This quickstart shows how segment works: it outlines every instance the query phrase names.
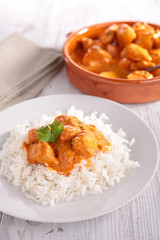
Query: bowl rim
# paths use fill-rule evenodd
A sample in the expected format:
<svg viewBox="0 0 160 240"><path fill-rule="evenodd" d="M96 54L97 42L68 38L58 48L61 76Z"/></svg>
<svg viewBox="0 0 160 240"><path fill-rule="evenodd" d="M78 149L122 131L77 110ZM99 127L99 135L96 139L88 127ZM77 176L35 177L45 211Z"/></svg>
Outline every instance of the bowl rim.
<svg viewBox="0 0 160 240"><path fill-rule="evenodd" d="M122 24L120 23L133 24L138 22L143 23L145 23L144 22L154 27L155 28L159 28L160 30L160 26L159 24L142 21L128 21L130 20L125 21L121 20L123 21L112 21L99 23L87 26L84 27L78 30L73 32L69 32L66 36L67 38L63 46L62 53L63 53L64 61L67 62L68 62L80 71L87 75L89 75L95 77L96 77L104 83L106 83L106 81L123 83L127 83L126 82L131 84L134 83L145 83L143 84L152 83L156 83L160 81L160 76L154 77L151 79L133 79L117 78L113 78L105 77L93 72L87 70L80 66L74 61L73 61L68 52L68 46L70 42L71 39L83 33L88 31L92 28L104 27L109 24Z"/></svg>

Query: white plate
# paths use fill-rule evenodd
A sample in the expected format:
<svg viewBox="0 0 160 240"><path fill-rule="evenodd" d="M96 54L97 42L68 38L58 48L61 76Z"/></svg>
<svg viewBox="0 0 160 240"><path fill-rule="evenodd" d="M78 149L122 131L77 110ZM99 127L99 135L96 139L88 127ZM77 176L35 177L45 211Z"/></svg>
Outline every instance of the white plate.
<svg viewBox="0 0 160 240"><path fill-rule="evenodd" d="M125 107L116 103L105 99L82 95L55 95L35 99L24 102L14 106L0 113L0 148L8 136L10 131L14 125L23 123L26 120L31 120L36 119L39 115L52 113L55 110L61 109L60 110L64 111L73 104L77 108L82 109L87 114L96 110L100 113L104 112L108 115L114 131L122 128L127 134L127 139L131 140L134 137L136 141L132 148L131 159L139 162L142 167L130 170L126 173L126 177L121 180L121 182L102 193L94 195L87 195L83 197L80 197L71 201L57 204L53 208L49 207L44 207L31 200L27 199L19 189L19 188L14 187L4 178L0 177L0 210L8 214L19 218L43 222L65 222L78 221L92 218L103 215L117 209L127 203L143 190L152 178L156 170L158 162L158 145L153 133L151 130L140 118Z"/></svg>

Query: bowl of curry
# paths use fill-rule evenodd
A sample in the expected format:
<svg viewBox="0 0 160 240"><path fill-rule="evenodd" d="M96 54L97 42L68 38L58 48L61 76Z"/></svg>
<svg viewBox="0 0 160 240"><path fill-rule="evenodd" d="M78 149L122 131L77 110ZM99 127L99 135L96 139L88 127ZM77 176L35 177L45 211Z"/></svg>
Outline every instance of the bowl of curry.
<svg viewBox="0 0 160 240"><path fill-rule="evenodd" d="M75 87L87 94L101 97L113 100L122 103L140 103L154 101L160 99L160 68L153 70L150 69L160 64L160 25L140 22L119 22L107 22L86 27L70 34L65 43L63 49L63 53L66 66L66 70L68 77Z"/></svg>

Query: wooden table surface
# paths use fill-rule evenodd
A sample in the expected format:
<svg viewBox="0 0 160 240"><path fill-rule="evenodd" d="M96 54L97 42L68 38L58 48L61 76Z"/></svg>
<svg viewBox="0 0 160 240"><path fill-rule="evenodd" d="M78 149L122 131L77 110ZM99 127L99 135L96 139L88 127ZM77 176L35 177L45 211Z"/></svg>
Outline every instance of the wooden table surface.
<svg viewBox="0 0 160 240"><path fill-rule="evenodd" d="M43 46L47 46L61 49L66 38L67 33L88 25L100 22L116 20L141 20L160 24L160 0L109 0L111 1L103 0L67 0L28 0L24 1L20 0L0 0L0 40L2 40L13 32L19 32ZM107 215L90 220L72 223L59 224L48 224L32 222L15 218L10 216L4 215L0 225L0 240L80 240L136 240L160 240L160 171L158 170L152 181L148 186L139 196L123 207ZM160 145L160 101L143 104L128 104L127 107L141 116L144 120L153 130ZM54 94L71 93L83 94L73 86L68 80L64 68L44 89L39 96Z"/></svg>

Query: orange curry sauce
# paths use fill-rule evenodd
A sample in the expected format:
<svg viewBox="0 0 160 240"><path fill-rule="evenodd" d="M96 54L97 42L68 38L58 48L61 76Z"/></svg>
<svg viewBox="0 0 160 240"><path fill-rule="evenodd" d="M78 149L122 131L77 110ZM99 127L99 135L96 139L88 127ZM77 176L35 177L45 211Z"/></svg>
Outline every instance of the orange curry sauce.
<svg viewBox="0 0 160 240"><path fill-rule="evenodd" d="M44 165L50 169L56 170L59 173L65 175L69 175L72 170L74 169L76 164L81 162L82 160L86 160L86 168L90 167L91 163L90 159L96 152L98 148L103 152L112 150L110 142L105 138L103 134L99 131L97 129L94 125L86 125L82 122L78 120L78 118L66 115L61 115L54 119L63 124L64 128L63 132L59 136L55 144L47 142L43 142L38 139L38 133L35 131L38 129L32 129L28 131L28 137L29 143L23 142L23 147L25 148L27 155L27 160L32 164L40 164Z"/></svg>

